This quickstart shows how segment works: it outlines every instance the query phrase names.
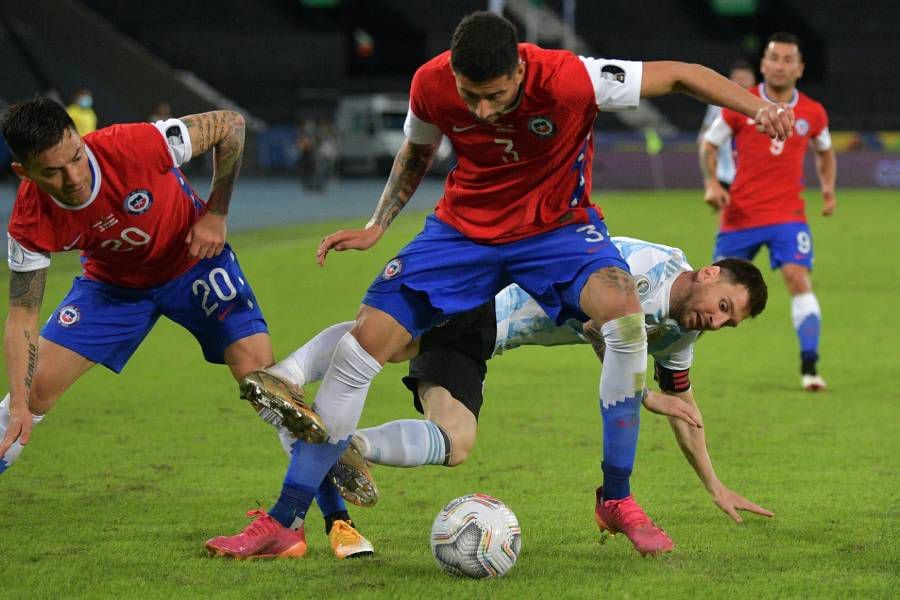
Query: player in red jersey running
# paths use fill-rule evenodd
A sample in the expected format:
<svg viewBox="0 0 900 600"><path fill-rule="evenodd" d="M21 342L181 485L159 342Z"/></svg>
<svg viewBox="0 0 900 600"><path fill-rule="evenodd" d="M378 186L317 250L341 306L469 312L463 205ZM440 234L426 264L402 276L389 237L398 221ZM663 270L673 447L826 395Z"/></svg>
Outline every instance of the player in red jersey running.
<svg viewBox="0 0 900 600"><path fill-rule="evenodd" d="M372 248L411 197L428 168L443 135L452 141L459 162L447 178L443 197L421 233L387 264L367 291L354 328L340 339L316 399L316 409L328 427L329 443L318 445L297 442L279 499L267 514L284 527L301 527L316 488L347 447L358 422L371 381L389 358L403 349L411 339L452 316L482 305L509 283L519 283L557 323L569 318L597 323L590 334L606 343L600 387L604 442L603 484L600 505L608 529L625 532L641 553L667 552L674 544L645 514L631 496L628 482L634 460L647 354L643 315L628 266L610 240L600 209L590 202L594 120L600 110L634 109L642 98L683 91L708 102L735 108L778 139L790 135L792 111L754 96L705 67L674 62L640 62L577 57L573 53L518 43L514 26L494 13L478 12L465 17L456 28L450 49L419 67L412 80L406 136L373 217L365 228L337 232L323 239L316 258L323 265L328 251ZM250 532L228 538L236 544Z"/></svg>
<svg viewBox="0 0 900 600"><path fill-rule="evenodd" d="M721 212L720 227L714 252L715 260L726 257L752 259L763 244L769 248L771 269L780 269L791 298L792 320L799 339L801 352L801 387L808 391L823 390L827 385L817 371L821 312L810 278L813 261L813 244L801 194L803 187L803 161L809 144L815 147L815 160L823 201L822 215L829 216L834 213L837 203L835 194L836 160L829 133L827 113L821 104L797 90L796 85L803 73L804 67L799 39L790 33L777 33L769 38L760 66L764 82L751 91L762 98L792 106L795 116L794 135L785 141L773 140L758 134L742 114L726 109L705 134L701 162L705 183L705 201ZM736 176L730 191L725 190L715 178L717 148L728 142L732 136L736 153Z"/></svg>
<svg viewBox="0 0 900 600"><path fill-rule="evenodd" d="M0 128L15 157L13 169L22 180L8 226L10 281L10 304L3 338L10 392L0 403L0 474L18 458L29 438L33 424L40 421L69 387L97 362L118 373L161 315L188 329L198 341L208 362L227 364L236 380L275 362L266 323L252 290L226 240L226 216L244 149L244 118L236 112L217 111L158 122L117 125L80 137L64 108L49 99L38 99L11 106ZM38 321L51 252L81 249L83 272L38 334ZM188 160L212 149L214 153L214 174L208 202L202 202L179 169ZM350 521L337 490L324 488L317 498L323 511L334 520ZM307 546L297 533L286 550L296 554ZM372 551L362 536L355 550Z"/></svg>

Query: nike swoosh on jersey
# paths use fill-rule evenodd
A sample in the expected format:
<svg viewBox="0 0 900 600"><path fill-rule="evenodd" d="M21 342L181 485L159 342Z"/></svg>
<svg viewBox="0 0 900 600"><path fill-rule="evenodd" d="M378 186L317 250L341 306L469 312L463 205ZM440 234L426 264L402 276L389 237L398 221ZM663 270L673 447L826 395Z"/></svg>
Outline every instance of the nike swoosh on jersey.
<svg viewBox="0 0 900 600"><path fill-rule="evenodd" d="M67 251L73 248L78 242L82 236L84 234L79 234L70 244L66 245L63 246L63 251Z"/></svg>
<svg viewBox="0 0 900 600"><path fill-rule="evenodd" d="M455 132L463 132L474 128L478 125L470 125L472 126L462 127L453 126L452 129Z"/></svg>

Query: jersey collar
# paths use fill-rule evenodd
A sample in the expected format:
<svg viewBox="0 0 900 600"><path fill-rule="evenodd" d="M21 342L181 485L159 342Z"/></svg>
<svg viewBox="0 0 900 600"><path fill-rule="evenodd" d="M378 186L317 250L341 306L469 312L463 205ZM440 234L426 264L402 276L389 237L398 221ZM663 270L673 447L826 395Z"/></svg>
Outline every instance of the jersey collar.
<svg viewBox="0 0 900 600"><path fill-rule="evenodd" d="M760 97L770 102L775 103L775 101L771 99L766 95L764 82L758 84L758 89ZM799 92L795 87L790 103L789 101L788 106L792 108L798 103L799 99Z"/></svg>
<svg viewBox="0 0 900 600"><path fill-rule="evenodd" d="M72 206L61 202L51 195L51 199L61 208L67 210L76 211L84 209L92 203L98 196L102 181L102 175L98 164L96 158L85 141L84 146L92 178L91 187L91 195L85 203L77 206Z"/></svg>

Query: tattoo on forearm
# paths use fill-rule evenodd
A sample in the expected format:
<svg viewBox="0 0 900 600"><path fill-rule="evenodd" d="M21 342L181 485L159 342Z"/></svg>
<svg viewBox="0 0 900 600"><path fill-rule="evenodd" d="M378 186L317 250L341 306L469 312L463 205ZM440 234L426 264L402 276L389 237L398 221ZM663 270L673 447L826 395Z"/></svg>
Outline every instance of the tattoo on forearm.
<svg viewBox="0 0 900 600"><path fill-rule="evenodd" d="M26 389L30 389L32 382L36 366L38 349L36 344L32 342L31 335L27 330L24 334L28 344L28 360L26 374L24 382Z"/></svg>
<svg viewBox="0 0 900 600"><path fill-rule="evenodd" d="M181 118L190 132L193 146L193 154L197 155L205 152L212 148L214 153L214 166L212 183L207 204L208 212L222 215L227 214L233 188L241 166L245 134L245 122L240 114L229 111L215 111Z"/></svg>
<svg viewBox="0 0 900 600"><path fill-rule="evenodd" d="M436 149L432 147L415 146L410 144L405 144L395 160L387 183L372 218L370 222L377 224L386 229L403 208L407 204L423 178L433 159Z"/></svg>
<svg viewBox="0 0 900 600"><path fill-rule="evenodd" d="M9 306L14 307L35 308L40 307L42 300L46 281L47 269L39 269L39 270L27 272L20 272L10 271L9 290Z"/></svg>

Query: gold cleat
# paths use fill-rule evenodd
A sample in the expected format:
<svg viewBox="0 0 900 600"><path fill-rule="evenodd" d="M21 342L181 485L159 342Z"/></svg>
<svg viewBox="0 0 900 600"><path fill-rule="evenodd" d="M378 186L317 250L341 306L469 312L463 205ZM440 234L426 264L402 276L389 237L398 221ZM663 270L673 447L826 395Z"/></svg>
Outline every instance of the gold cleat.
<svg viewBox="0 0 900 600"><path fill-rule="evenodd" d="M337 520L333 524L328 537L335 555L338 559L355 558L374 555L373 545L363 536L356 530L351 521Z"/></svg>
<svg viewBox="0 0 900 600"><path fill-rule="evenodd" d="M328 476L335 485L345 500L361 507L370 507L377 503L378 497L378 491L377 486L369 470L369 464L365 459L359 445L358 439L355 435L351 440L348 447L335 465L329 472Z"/></svg>
<svg viewBox="0 0 900 600"><path fill-rule="evenodd" d="M327 441L327 431L323 421L303 400L304 395L302 388L267 370L258 370L252 372L240 381L240 396L251 404L263 420L277 428L284 426L293 435L309 443L319 444Z"/></svg>

